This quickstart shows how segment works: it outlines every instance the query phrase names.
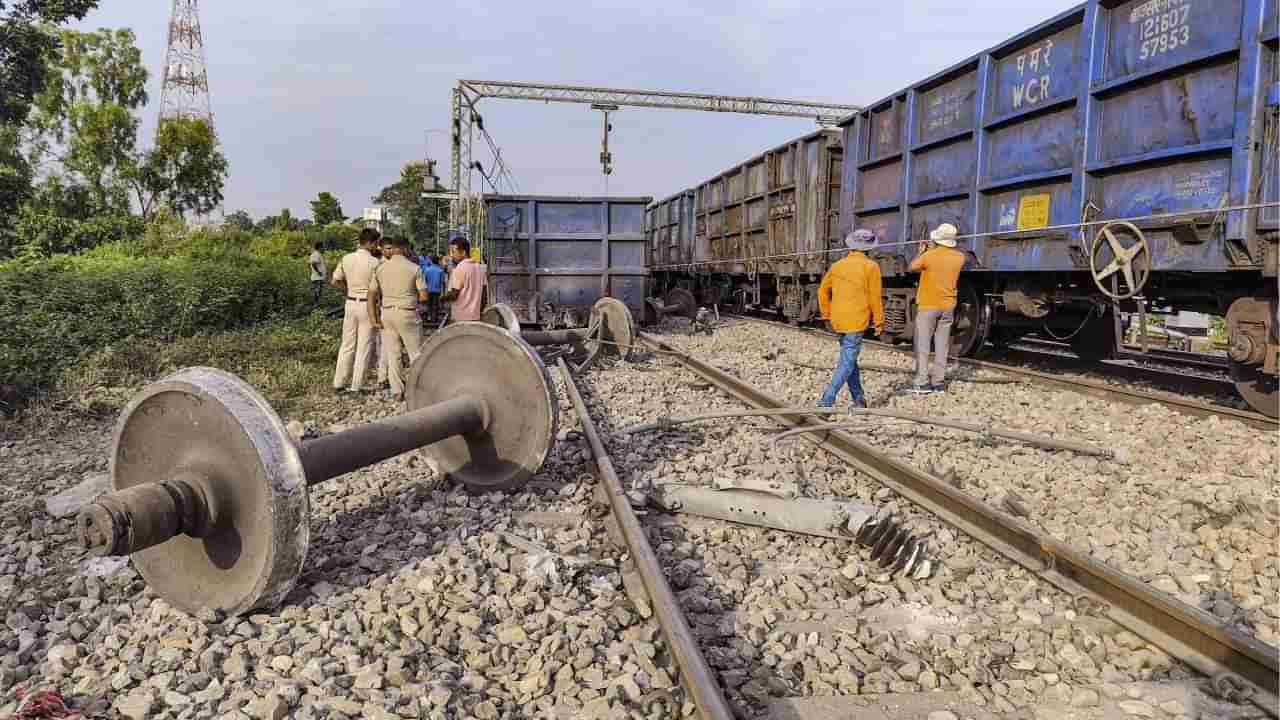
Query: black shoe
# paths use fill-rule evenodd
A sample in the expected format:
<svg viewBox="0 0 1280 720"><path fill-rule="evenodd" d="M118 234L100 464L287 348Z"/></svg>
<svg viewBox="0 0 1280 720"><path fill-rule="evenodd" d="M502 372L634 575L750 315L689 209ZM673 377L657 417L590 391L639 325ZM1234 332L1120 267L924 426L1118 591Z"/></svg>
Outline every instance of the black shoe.
<svg viewBox="0 0 1280 720"><path fill-rule="evenodd" d="M867 401L861 398L860 399L856 399L851 402L851 409L867 409L868 405Z"/></svg>
<svg viewBox="0 0 1280 720"><path fill-rule="evenodd" d="M945 393L946 391L946 387L944 383L935 383L927 386L932 392Z"/></svg>
<svg viewBox="0 0 1280 720"><path fill-rule="evenodd" d="M379 389L386 391L390 391L390 385L389 381L385 381L380 384Z"/></svg>

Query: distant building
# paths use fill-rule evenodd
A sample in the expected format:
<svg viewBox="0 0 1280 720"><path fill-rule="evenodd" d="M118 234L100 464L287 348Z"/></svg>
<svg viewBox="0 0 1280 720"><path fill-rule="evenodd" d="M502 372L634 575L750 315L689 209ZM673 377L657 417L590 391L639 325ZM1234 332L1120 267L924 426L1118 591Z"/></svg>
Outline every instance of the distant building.
<svg viewBox="0 0 1280 720"><path fill-rule="evenodd" d="M363 210L362 217L366 228L372 228L380 232L383 231L387 218L387 212L386 208L380 207L374 208L366 208Z"/></svg>

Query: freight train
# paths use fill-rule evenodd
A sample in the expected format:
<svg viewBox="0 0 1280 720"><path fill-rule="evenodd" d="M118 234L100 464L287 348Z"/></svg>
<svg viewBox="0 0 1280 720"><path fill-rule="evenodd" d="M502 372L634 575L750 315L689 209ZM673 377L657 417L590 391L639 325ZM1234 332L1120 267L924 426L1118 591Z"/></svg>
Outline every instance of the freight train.
<svg viewBox="0 0 1280 720"><path fill-rule="evenodd" d="M842 122L839 131L816 131L648 207L645 244L656 289L669 305L697 303L772 310L795 322L816 318L816 290L824 269L841 255L843 233L859 227L874 231L881 246L872 256L884 273L885 339L909 339L913 333L916 278L906 269L928 230L944 222L957 226L969 261L963 274L952 346L959 355L974 355L1032 332L1069 341L1083 360L1103 359L1116 351L1121 316L1161 308L1226 316L1232 377L1250 406L1272 417L1280 415L1280 308L1276 299L1280 215L1280 55L1276 0L1092 0L874 103Z"/></svg>

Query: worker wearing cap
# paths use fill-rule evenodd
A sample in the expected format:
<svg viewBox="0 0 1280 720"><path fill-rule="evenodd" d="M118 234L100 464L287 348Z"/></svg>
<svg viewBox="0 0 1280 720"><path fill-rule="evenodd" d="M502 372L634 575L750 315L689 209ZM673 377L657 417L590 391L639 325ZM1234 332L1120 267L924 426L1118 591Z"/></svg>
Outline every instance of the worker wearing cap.
<svg viewBox="0 0 1280 720"><path fill-rule="evenodd" d="M401 352L407 348L410 365L418 359L421 342L421 326L418 314L418 304L427 300L427 288L419 266L408 258L412 251L407 240L398 237L389 247L383 246L384 262L375 270L369 289L368 313L371 326L381 331L383 352L387 363L392 398L397 401L404 400L404 384Z"/></svg>
<svg viewBox="0 0 1280 720"><path fill-rule="evenodd" d="M910 392L920 394L943 391L950 338L957 298L958 279L966 260L965 254L956 249L957 227L945 222L931 232L928 242L910 265L910 271L921 273L917 295L917 309L914 340L916 361L915 376ZM929 361L931 339L934 359L931 367Z"/></svg>
<svg viewBox="0 0 1280 720"><path fill-rule="evenodd" d="M357 250L344 256L337 265L331 283L346 292L342 338L333 381L333 390L342 392L350 379L349 392L362 392L370 358L373 330L367 311L368 289L378 262L370 250L377 246L379 235L374 229L365 228L359 235Z"/></svg>
<svg viewBox="0 0 1280 720"><path fill-rule="evenodd" d="M883 327L882 284L880 267L864 253L875 248L878 241L874 234L866 230L857 230L846 235L845 242L850 251L844 258L833 264L823 278L818 295L820 311L823 318L829 320L833 330L841 335L840 356L831 381L817 404L821 407L832 407L841 387L847 383L851 396L852 407L866 408L867 404L861 383L857 362L865 332L873 321L876 334L881 334Z"/></svg>

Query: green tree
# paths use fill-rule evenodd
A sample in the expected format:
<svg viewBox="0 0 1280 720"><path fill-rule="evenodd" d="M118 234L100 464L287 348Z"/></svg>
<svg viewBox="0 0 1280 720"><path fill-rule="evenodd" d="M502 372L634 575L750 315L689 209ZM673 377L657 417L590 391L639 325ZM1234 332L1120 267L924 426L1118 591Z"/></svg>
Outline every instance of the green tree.
<svg viewBox="0 0 1280 720"><path fill-rule="evenodd" d="M242 210L238 210L226 216L224 223L225 226L242 232L252 232L254 229L254 221L247 211Z"/></svg>
<svg viewBox="0 0 1280 720"><path fill-rule="evenodd" d="M46 70L47 60L59 49L59 37L48 27L74 19L82 19L87 12L98 5L98 0L21 0L14 2L0 1L0 124L15 126L25 121L34 98L44 90L48 77Z"/></svg>
<svg viewBox="0 0 1280 720"><path fill-rule="evenodd" d="M14 220L21 204L31 196L32 170L19 149L17 128L11 125L0 124L0 258L11 254L16 241L14 233Z"/></svg>
<svg viewBox="0 0 1280 720"><path fill-rule="evenodd" d="M85 188L92 204L89 212L129 214L129 180L137 171L136 138L140 122L135 112L148 102L145 87L147 75L131 30L103 30L87 33L66 30L61 33L61 51L49 57L44 88L36 97L27 126L27 148L31 164L46 174L61 175L63 186Z"/></svg>
<svg viewBox="0 0 1280 720"><path fill-rule="evenodd" d="M328 192L320 192L316 200L310 202L315 226L322 226L337 222L342 222L346 219L340 203L337 198Z"/></svg>
<svg viewBox="0 0 1280 720"><path fill-rule="evenodd" d="M402 231L415 246L420 247L434 240L437 217L448 214L448 201L422 198L429 176L428 164L420 160L404 164L399 178L396 182L382 189L373 199L374 203L387 206L392 210Z"/></svg>
<svg viewBox="0 0 1280 720"><path fill-rule="evenodd" d="M158 202L164 202L178 213L191 212L206 214L217 208L223 197L222 191L228 168L227 160L219 149L216 135L209 122L198 118L173 118L161 122L154 147L143 154L135 170L127 173L143 215L148 218Z"/></svg>

